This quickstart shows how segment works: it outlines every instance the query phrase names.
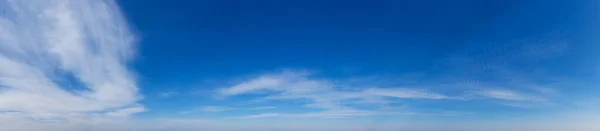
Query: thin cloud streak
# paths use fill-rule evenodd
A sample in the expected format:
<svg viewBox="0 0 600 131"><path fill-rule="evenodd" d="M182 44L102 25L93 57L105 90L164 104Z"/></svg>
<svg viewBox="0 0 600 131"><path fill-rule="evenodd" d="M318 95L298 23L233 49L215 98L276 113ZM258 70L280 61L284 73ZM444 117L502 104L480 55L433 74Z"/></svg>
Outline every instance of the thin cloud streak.
<svg viewBox="0 0 600 131"><path fill-rule="evenodd" d="M477 93L480 95L484 97L495 99L505 100L516 101L546 101L546 99L536 96L529 94L520 93L515 91L508 90L494 89L488 89Z"/></svg>
<svg viewBox="0 0 600 131"><path fill-rule="evenodd" d="M227 88L222 88L216 91L222 96L231 97L243 94L263 94L266 96L257 98L256 101L273 101L296 100L307 100L310 102L302 106L306 108L320 109L324 111L301 114L280 114L276 116L283 117L342 117L363 116L371 114L372 110L363 110L355 109L356 104L365 105L376 105L375 107L386 105L388 99L427 99L442 100L446 99L450 100L455 98L429 91L425 89L409 88L385 88L373 87L374 85L363 85L366 87L372 87L374 88L353 88L351 87L344 89L338 87L347 84L333 82L333 80L310 78L311 73L301 72L296 73L293 71L287 70L282 72L260 75L255 78ZM266 117L261 115L249 117ZM272 113L269 117L273 117Z"/></svg>
<svg viewBox="0 0 600 131"><path fill-rule="evenodd" d="M462 94L454 94L457 96L449 96L431 91L418 85L414 87L379 87L376 85L371 85L367 82L363 82L363 85L352 85L343 83L343 81L335 80L313 78L310 73L303 72L295 73L291 70L287 70L282 72L259 75L254 78L226 88L217 89L218 96L232 97L244 94L256 94L259 96L252 101L258 102L279 101L295 101L299 100L308 102L301 107L322 110L303 114L295 114L269 113L270 115L263 115L259 114L255 116L251 115L250 118L259 117L290 117L313 116L326 116L330 115L334 116L345 117L361 116L374 113L363 113L366 112L381 112L381 109L388 107L393 103L399 99L404 99L412 101L421 99L426 100L439 100L447 101L449 100L460 101L484 100L488 99L501 100L506 102L499 102L498 105L520 108L548 107L553 104L542 93L538 93L534 91L530 93L500 88L492 88L479 85L458 85L461 86L468 86L473 88L462 89ZM342 115L334 113L336 112L343 112L349 110L356 111ZM369 107L372 109L359 109L356 107ZM361 115L352 115L357 112ZM532 106L521 106L526 104ZM310 115L312 114L321 114L319 115Z"/></svg>

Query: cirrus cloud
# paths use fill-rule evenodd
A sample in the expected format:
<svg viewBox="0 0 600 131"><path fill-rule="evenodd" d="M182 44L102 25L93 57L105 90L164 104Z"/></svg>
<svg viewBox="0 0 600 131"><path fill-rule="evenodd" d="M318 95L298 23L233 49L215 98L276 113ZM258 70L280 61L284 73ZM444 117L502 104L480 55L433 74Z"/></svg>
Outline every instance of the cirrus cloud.
<svg viewBox="0 0 600 131"><path fill-rule="evenodd" d="M45 113L48 119L71 120L68 114L78 114L76 118L93 116L125 116L147 110L136 102L141 99L134 75L128 68L128 64L134 53L134 38L114 1L46 0L17 1L9 0L0 0L0 6L1 10L0 15L0 111L18 112L25 115L18 115L18 117L37 117Z"/></svg>

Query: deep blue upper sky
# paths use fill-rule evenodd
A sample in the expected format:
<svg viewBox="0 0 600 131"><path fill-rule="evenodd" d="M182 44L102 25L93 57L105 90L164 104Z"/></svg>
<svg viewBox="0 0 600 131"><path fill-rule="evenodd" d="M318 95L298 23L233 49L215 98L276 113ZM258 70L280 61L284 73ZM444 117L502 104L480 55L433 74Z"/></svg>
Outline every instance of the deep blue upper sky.
<svg viewBox="0 0 600 131"><path fill-rule="evenodd" d="M179 0L175 2L162 0L124 0L119 2L123 12L140 40L138 58L134 63L134 68L138 74L142 92L145 96L152 96L162 92L204 92L182 98L177 102L162 100L158 98L147 97L143 103L159 112L179 107L189 108L207 105L234 103L238 104L255 97L243 95L240 99L232 98L227 101L211 100L207 92L233 85L251 76L283 69L318 71L311 76L335 81L361 77L378 76L393 82L379 82L383 85L407 86L396 80L409 76L422 86L440 92L470 97L468 91L474 89L471 84L482 86L498 86L502 89L529 92L529 96L538 93L545 97L561 98L571 96L571 92L583 93L589 88L570 88L576 86L587 86L576 81L590 81L597 72L591 66L595 61L588 56L595 55L591 48L596 47L598 32L595 25L600 19L596 1L536 0L428 0L412 1L390 0L359 1L351 0ZM470 103L451 101L447 102L417 102L413 108L423 110L481 111L492 114L503 114L502 110L510 113L512 108L489 107L489 101L481 101L466 107L455 107L449 105ZM486 97L508 100L499 103L513 107L524 107L528 102L510 102L522 98L503 98L516 96L502 94L493 94ZM554 96L544 93L557 91L567 94ZM451 83L459 89L437 86ZM551 105L556 103L550 102L538 105ZM552 91L531 91L547 89ZM240 111L232 114L244 114ZM525 85L533 87L520 87Z"/></svg>
<svg viewBox="0 0 600 131"><path fill-rule="evenodd" d="M408 1L386 0L365 1L307 0L300 1L258 0L180 0L176 2L160 0L129 0L119 2L126 16L138 34L141 43L136 68L142 74L141 79L160 79L164 77L175 78L179 80L194 80L209 77L225 77L242 73L253 73L281 68L305 68L324 71L341 76L345 70L351 70L355 73L403 73L427 70L442 60L473 45L505 44L523 41L542 41L546 39L584 42L591 21L596 21L598 13L592 12L594 7L591 1L533 0L493 0L489 1L471 0L458 1L440 0Z"/></svg>

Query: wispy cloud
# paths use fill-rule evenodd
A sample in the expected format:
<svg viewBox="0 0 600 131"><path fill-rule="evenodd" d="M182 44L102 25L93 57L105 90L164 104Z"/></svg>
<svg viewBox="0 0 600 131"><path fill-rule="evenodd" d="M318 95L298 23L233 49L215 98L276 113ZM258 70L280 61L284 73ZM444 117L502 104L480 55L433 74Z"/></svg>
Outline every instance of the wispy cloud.
<svg viewBox="0 0 600 131"><path fill-rule="evenodd" d="M411 86L387 87L362 81L360 85L343 83L346 81L313 77L313 74L302 71L297 73L290 70L277 73L270 73L256 76L240 83L226 88L222 88L217 90L219 96L232 97L244 94L257 94L253 101L263 102L274 101L288 101L293 102L304 101L301 106L305 108L319 109L322 111L300 114L270 113L266 116L261 115L249 117L290 117L313 116L333 116L348 117L370 115L377 114L364 112L380 112L385 108L389 108L403 98L404 103L421 99L446 101L451 100L465 101L476 100L501 100L505 102L495 102L499 105L521 108L546 107L553 104L549 101L548 95L556 93L552 88L543 87L542 85L528 84L513 85L519 87L523 87L517 90L510 88L495 88L487 86L483 83L464 84L452 85L468 88L456 88L453 91L455 96L450 96L432 91L431 89L440 89L440 87L448 87L448 85L424 85L414 84ZM335 112L343 112L349 110L355 111L339 114Z"/></svg>
<svg viewBox="0 0 600 131"><path fill-rule="evenodd" d="M286 71L270 74L265 74L261 76L256 77L251 80L240 83L228 88L223 88L218 90L218 93L225 96L232 96L242 94L253 93L257 93L257 91L262 91L279 90L284 89L280 87L291 84L291 80L302 79L309 73L303 72L298 72L286 70ZM311 90L309 88L315 88L313 87L302 86L295 90ZM301 84L311 84L309 83L298 83Z"/></svg>
<svg viewBox="0 0 600 131"><path fill-rule="evenodd" d="M449 99L450 97L439 94L426 91L418 89L417 90L413 89L403 88L394 88L390 89L382 88L370 88L363 91L367 94L375 96L395 97L398 98L411 98L432 99Z"/></svg>
<svg viewBox="0 0 600 131"><path fill-rule="evenodd" d="M114 2L105 0L98 1L62 0L26 1L2 0L0 6L3 10L0 14L0 111L15 111L27 114L52 114L56 118L67 119L62 117L73 113L82 115L95 114L94 116L103 115L94 112L109 112L104 116L124 116L145 111L142 106L136 103L141 97L138 92L134 76L127 65L135 51L133 41L133 37ZM30 117L30 115L22 115L22 117Z"/></svg>
<svg viewBox="0 0 600 131"><path fill-rule="evenodd" d="M395 98L408 99L452 99L450 97L424 89L416 88L392 88L376 87L376 85L361 85L361 87L372 87L369 88L341 87L348 84L336 82L332 80L311 78L310 73L302 72L297 73L289 70L278 73L273 73L261 75L236 85L227 88L223 88L218 90L219 95L231 97L236 95L258 93L267 95L256 99L259 101L304 100L308 100L309 104L304 104L302 107L309 108L321 109L325 111L303 114L281 114L277 116L293 117L314 116L344 117L349 116L358 116L365 115L365 112L370 112L356 109L352 106L358 104L371 105L375 104L378 105L387 104L386 100Z"/></svg>
<svg viewBox="0 0 600 131"><path fill-rule="evenodd" d="M476 93L479 95L489 98L502 100L519 101L545 101L547 100L539 96L537 96L533 94L528 94L520 92L510 90L502 89L486 89L484 90Z"/></svg>
<svg viewBox="0 0 600 131"><path fill-rule="evenodd" d="M554 92L551 93L543 91L532 91L514 90L503 88L493 88L479 87L480 90L472 92L473 93L469 95L474 95L477 97L466 97L469 99L475 99L488 101L509 107L527 109L548 108L556 105L555 101L553 101L551 97L554 93Z"/></svg>

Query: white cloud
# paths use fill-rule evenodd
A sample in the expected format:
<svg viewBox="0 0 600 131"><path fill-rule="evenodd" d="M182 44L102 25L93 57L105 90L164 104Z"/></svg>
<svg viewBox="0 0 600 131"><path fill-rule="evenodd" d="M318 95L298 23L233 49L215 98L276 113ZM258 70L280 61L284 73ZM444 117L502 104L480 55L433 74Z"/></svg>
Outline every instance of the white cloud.
<svg viewBox="0 0 600 131"><path fill-rule="evenodd" d="M138 92L134 76L127 67L134 51L133 37L114 2L107 0L96 1L74 0L30 0L26 1L14 0L0 0L0 60L0 111L13 111L28 115L18 115L24 120L30 119L44 114L45 119L68 120L75 120L63 116L70 116L78 118L117 116L124 116L145 111L143 107L136 103L141 97ZM4 127L4 123L0 122L0 126ZM105 114L97 112L110 112Z"/></svg>

